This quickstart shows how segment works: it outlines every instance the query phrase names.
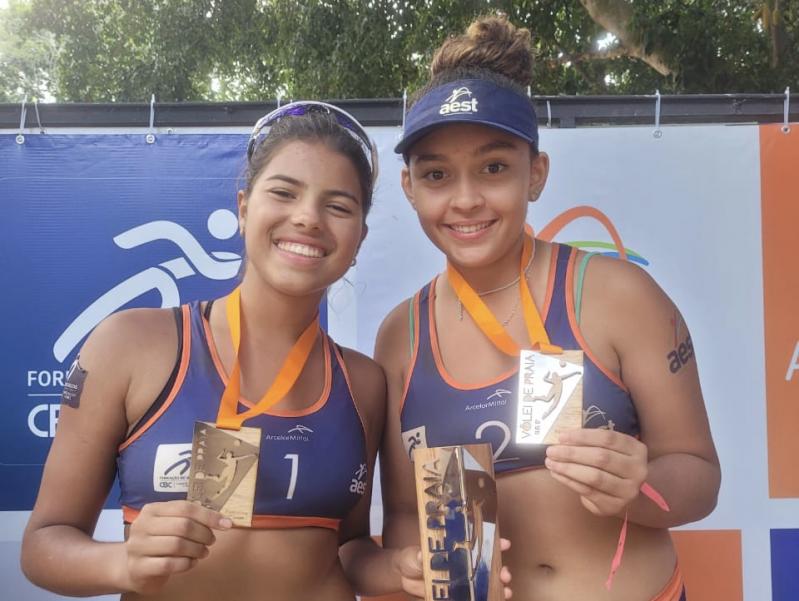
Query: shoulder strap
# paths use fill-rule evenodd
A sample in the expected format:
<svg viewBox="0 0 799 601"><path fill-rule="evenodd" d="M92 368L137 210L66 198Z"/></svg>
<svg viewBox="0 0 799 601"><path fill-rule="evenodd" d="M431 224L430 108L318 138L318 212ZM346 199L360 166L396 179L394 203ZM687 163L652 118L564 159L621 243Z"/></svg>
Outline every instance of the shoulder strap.
<svg viewBox="0 0 799 601"><path fill-rule="evenodd" d="M152 404L131 429L126 439L129 439L140 430L163 405L166 401L175 384L181 365L181 360L183 353L184 328L191 327L191 325L184 323L182 307L176 307L172 309L177 331L177 351L175 363L167 381L161 391Z"/></svg>
<svg viewBox="0 0 799 601"><path fill-rule="evenodd" d="M574 287L574 292L575 320L578 325L580 324L582 293L585 274L588 262L594 256L599 253L594 252L585 254L580 263L577 274L577 278Z"/></svg>
<svg viewBox="0 0 799 601"><path fill-rule="evenodd" d="M415 329L414 310L414 306L416 295L415 295L410 298L408 303L409 311L408 322L409 320L409 355L413 356L415 345Z"/></svg>

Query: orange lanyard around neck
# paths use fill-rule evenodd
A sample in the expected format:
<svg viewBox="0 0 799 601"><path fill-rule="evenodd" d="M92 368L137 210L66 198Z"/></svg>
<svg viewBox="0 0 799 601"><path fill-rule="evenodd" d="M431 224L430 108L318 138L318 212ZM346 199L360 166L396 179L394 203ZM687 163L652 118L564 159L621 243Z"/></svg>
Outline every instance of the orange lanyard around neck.
<svg viewBox="0 0 799 601"><path fill-rule="evenodd" d="M517 357L522 349L507 332L478 294L455 268L448 262L447 271L449 282L460 301L478 327L499 350L508 355ZM541 317L535 305L527 283L525 269L533 255L533 239L530 231L525 231L523 249L520 264L519 291L521 296L524 319L531 347L546 353L562 353L562 348L551 344Z"/></svg>
<svg viewBox="0 0 799 601"><path fill-rule="evenodd" d="M243 422L250 418L264 413L281 400L292 388L303 369L313 348L319 329L318 316L308 325L290 350L273 383L255 406L242 413L237 412L240 395L240 379L239 350L241 335L241 311L240 288L238 287L226 297L226 314L235 356L233 367L220 403L216 424L220 428L239 430Z"/></svg>

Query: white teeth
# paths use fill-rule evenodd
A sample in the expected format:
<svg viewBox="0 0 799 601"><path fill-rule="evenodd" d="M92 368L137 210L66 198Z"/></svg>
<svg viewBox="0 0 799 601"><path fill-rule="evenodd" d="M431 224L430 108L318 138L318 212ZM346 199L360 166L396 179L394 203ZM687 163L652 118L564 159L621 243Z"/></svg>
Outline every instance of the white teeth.
<svg viewBox="0 0 799 601"><path fill-rule="evenodd" d="M486 222L481 224L463 225L450 225L451 228L458 232L463 233L474 233L482 230L488 228L491 224L491 222Z"/></svg>
<svg viewBox="0 0 799 601"><path fill-rule="evenodd" d="M276 244L280 249L291 253L307 257L316 258L320 258L324 256L322 249L307 245L294 242L280 241Z"/></svg>

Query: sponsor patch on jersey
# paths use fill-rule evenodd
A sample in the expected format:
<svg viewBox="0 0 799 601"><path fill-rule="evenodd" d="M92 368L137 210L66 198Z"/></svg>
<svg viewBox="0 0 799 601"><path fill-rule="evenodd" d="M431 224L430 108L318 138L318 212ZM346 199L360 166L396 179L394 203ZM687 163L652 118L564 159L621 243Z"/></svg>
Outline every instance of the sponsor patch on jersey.
<svg viewBox="0 0 799 601"><path fill-rule="evenodd" d="M349 487L350 492L355 494L364 495L366 491L366 477L368 473L367 463L361 463L356 471L351 481L350 488Z"/></svg>
<svg viewBox="0 0 799 601"><path fill-rule="evenodd" d="M191 443L181 443L177 444L162 444L157 447L153 472L153 486L155 492L170 493L187 492L191 462Z"/></svg>

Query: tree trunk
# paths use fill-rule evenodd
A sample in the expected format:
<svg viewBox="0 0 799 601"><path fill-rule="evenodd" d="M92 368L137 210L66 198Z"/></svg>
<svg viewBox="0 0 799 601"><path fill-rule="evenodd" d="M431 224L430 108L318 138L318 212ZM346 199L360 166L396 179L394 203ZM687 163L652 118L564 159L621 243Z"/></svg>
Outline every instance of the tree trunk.
<svg viewBox="0 0 799 601"><path fill-rule="evenodd" d="M769 32L771 43L771 48L770 65L772 69L776 69L780 64L780 60L784 44L785 33L780 0L774 0L769 21ZM769 10L768 5L764 9Z"/></svg>
<svg viewBox="0 0 799 601"><path fill-rule="evenodd" d="M626 50L628 55L640 59L664 76L670 75L673 71L656 52L646 52L638 36L630 30L630 21L632 17L632 4L627 0L579 0L587 11L592 20L618 38Z"/></svg>

